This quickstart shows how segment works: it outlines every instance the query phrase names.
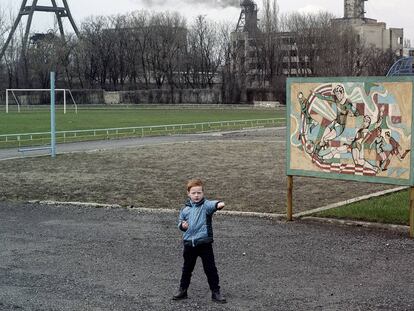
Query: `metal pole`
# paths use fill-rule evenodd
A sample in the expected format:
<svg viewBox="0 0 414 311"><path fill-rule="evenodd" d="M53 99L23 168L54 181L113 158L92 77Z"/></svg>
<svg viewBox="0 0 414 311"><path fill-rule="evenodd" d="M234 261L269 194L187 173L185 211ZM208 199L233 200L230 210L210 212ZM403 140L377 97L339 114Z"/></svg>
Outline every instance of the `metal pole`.
<svg viewBox="0 0 414 311"><path fill-rule="evenodd" d="M293 176L289 175L287 177L287 219L288 221L292 221L293 219Z"/></svg>
<svg viewBox="0 0 414 311"><path fill-rule="evenodd" d="M51 109L50 107L51 121L51 157L54 158L56 157L56 134L55 113L55 72L51 72L50 75L50 97L51 103L50 101Z"/></svg>
<svg viewBox="0 0 414 311"><path fill-rule="evenodd" d="M80 37L80 34L78 29L73 18L69 8L68 4L66 0L63 0L63 3L66 10L67 17L68 17L71 24L78 38Z"/></svg>
<svg viewBox="0 0 414 311"><path fill-rule="evenodd" d="M53 6L56 11L55 12L56 18L58 22L59 29L60 31L61 37L64 41L65 37L63 27L61 16L57 10L57 5L55 0L51 0Z"/></svg>
<svg viewBox="0 0 414 311"><path fill-rule="evenodd" d="M409 234L410 238L414 238L414 187L410 187L409 194L410 199L409 216Z"/></svg>
<svg viewBox="0 0 414 311"><path fill-rule="evenodd" d="M66 89L63 90L63 94L64 108L64 114L66 114Z"/></svg>
<svg viewBox="0 0 414 311"><path fill-rule="evenodd" d="M6 88L6 113L8 113L8 91Z"/></svg>

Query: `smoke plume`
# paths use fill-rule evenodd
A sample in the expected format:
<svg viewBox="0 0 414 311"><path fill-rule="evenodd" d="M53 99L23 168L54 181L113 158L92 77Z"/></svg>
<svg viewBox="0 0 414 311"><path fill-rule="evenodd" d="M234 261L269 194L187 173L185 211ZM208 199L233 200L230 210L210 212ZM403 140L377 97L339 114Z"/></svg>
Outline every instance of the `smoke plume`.
<svg viewBox="0 0 414 311"><path fill-rule="evenodd" d="M240 7L240 1L238 0L181 0L185 3L189 5L194 4L203 4L207 6L209 6L213 8ZM142 1L145 5L149 7L167 5L169 1L161 0L142 0Z"/></svg>

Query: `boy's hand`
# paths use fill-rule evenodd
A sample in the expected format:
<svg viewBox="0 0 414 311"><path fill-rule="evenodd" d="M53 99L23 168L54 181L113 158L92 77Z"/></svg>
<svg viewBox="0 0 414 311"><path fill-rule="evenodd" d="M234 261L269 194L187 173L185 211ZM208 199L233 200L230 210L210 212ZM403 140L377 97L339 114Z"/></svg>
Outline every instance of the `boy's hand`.
<svg viewBox="0 0 414 311"><path fill-rule="evenodd" d="M217 205L217 209L220 210L223 208L224 208L225 204L224 202L219 202Z"/></svg>
<svg viewBox="0 0 414 311"><path fill-rule="evenodd" d="M187 230L188 229L188 225L189 226L187 221L182 221L181 226L184 230Z"/></svg>

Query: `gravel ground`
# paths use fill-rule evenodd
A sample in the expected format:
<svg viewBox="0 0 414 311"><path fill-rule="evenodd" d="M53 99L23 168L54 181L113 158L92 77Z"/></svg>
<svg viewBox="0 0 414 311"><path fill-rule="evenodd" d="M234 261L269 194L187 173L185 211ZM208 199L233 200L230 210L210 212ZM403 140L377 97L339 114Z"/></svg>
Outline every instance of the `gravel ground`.
<svg viewBox="0 0 414 311"><path fill-rule="evenodd" d="M189 292L189 299L178 303L170 299L177 287L182 263L180 234L175 225L178 212L142 212L127 208L112 209L0 202L0 310L141 310L145 311L182 310L359 310L414 310L414 284L412 278L412 258L414 241L394 232L297 222L287 223L262 218L238 217L217 214L214 219L216 260L220 275L222 289L228 300L227 305L218 305L211 302L206 280L198 261Z"/></svg>

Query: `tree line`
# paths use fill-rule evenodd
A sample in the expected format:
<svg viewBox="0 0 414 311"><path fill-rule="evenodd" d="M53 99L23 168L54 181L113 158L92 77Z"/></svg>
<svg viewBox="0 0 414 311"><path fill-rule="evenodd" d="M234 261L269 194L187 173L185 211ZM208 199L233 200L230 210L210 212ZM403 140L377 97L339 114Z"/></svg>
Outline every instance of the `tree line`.
<svg viewBox="0 0 414 311"><path fill-rule="evenodd" d="M238 94L243 88L243 80L250 71L244 63L246 56L244 51L232 41L231 35L236 25L210 21L204 16L199 16L189 23L180 13L137 11L125 15L90 17L83 21L80 28L80 37L70 34L61 39L56 30L39 37L34 36L23 52L23 29L14 37L0 62L0 88L48 88L49 71L57 71L57 86L64 88L100 89L111 90L168 89L172 92L176 89L221 88L224 102L238 102ZM256 69L255 78L257 87L272 88L278 96L284 92L284 81L287 76L333 76L384 75L396 58L394 51L382 51L365 45L351 28L340 28L331 21L335 17L328 13L304 14L280 14L276 0L264 0L260 13L259 31L251 40ZM6 18L5 12L0 10L0 45L4 45L4 39L13 22L12 18ZM234 64L238 64L239 70L235 73Z"/></svg>

